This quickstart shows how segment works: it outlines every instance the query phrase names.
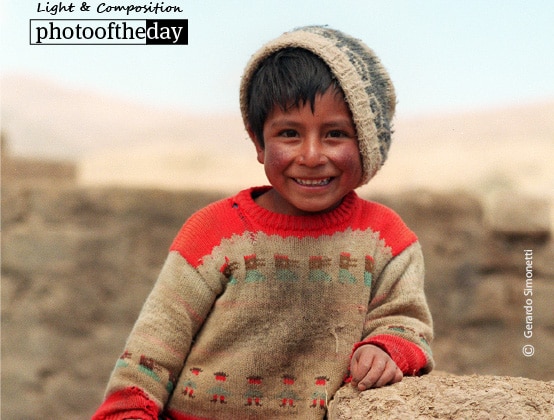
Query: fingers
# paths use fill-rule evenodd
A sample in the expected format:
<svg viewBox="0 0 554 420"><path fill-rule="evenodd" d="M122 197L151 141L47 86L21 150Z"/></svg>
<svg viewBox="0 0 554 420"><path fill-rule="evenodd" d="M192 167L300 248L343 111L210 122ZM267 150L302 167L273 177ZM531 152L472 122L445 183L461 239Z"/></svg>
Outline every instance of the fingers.
<svg viewBox="0 0 554 420"><path fill-rule="evenodd" d="M371 388L377 388L392 384L401 381L403 377L402 371L398 367L391 359L390 366L387 363L387 368L383 371L382 375L372 384Z"/></svg>
<svg viewBox="0 0 554 420"><path fill-rule="evenodd" d="M360 391L368 389L381 387L391 383L397 382L398 375L403 373L397 367L395 363L391 360L388 361L378 360L371 365L365 376L358 381L357 386Z"/></svg>
<svg viewBox="0 0 554 420"><path fill-rule="evenodd" d="M380 349L375 350L368 348L374 346L362 346L366 347L363 351L355 352L351 365L352 381L352 385L363 391L367 389L380 387L401 381L403 377L402 371L397 366L395 362L384 352Z"/></svg>

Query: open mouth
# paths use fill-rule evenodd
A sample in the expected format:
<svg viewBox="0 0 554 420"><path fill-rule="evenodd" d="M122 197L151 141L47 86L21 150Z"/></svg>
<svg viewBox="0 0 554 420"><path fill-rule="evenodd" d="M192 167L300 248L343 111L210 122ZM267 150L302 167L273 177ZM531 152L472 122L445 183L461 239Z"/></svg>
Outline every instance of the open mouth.
<svg viewBox="0 0 554 420"><path fill-rule="evenodd" d="M330 176L329 178L315 179L307 179L293 178L296 183L303 186L323 186L327 185L331 182L332 178Z"/></svg>

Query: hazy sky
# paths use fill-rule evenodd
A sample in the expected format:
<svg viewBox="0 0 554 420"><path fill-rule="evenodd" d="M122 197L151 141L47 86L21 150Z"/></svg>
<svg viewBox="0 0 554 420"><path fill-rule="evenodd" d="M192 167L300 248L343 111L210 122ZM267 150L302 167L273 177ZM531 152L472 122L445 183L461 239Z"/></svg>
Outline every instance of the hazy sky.
<svg viewBox="0 0 554 420"><path fill-rule="evenodd" d="M241 73L250 55L265 42L294 27L309 24L326 24L362 39L379 55L392 77L398 92L398 113L404 115L485 107L520 102L527 102L554 97L554 2L550 0L380 0L340 1L314 0L244 1L222 0L165 0L163 4L180 6L185 12L174 15L134 15L133 18L189 19L189 46L29 46L29 19L126 18L125 14L67 13L54 16L37 12L39 2L44 7L47 2L3 0L1 14L1 69L3 74L22 73L44 77L73 86L109 93L122 98L164 106L203 111L238 111L238 87ZM108 5L149 4L143 0L106 0ZM101 1L87 1L93 11ZM83 1L75 1L77 10Z"/></svg>

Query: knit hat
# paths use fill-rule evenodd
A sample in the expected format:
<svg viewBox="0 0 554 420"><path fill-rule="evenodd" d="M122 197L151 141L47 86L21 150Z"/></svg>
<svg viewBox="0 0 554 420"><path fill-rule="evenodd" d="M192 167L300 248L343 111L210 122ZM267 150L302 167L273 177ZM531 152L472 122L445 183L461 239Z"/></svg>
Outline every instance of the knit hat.
<svg viewBox="0 0 554 420"><path fill-rule="evenodd" d="M361 185L366 184L376 173L386 160L391 141L392 123L396 102L394 87L387 72L374 52L361 41L339 31L321 26L306 26L287 32L266 44L252 56L245 69L240 86L240 105L244 124L248 127L248 90L252 77L263 60L279 50L290 47L302 48L310 51L319 57L327 64L343 90L346 101L350 109L357 132L363 171Z"/></svg>

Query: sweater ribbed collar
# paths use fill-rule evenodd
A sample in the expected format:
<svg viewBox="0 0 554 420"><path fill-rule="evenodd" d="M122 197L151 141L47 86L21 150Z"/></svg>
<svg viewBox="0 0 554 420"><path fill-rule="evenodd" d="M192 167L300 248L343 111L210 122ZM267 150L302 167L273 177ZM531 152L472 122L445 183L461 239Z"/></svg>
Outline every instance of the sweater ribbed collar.
<svg viewBox="0 0 554 420"><path fill-rule="evenodd" d="M233 198L234 204L241 212L243 216L251 226L248 228L264 231L268 233L277 233L281 231L312 233L331 233L339 230L343 230L351 225L352 220L355 216L359 201L358 195L353 191L349 192L338 207L329 212L312 215L295 216L277 213L268 210L260 206L255 202L253 197L258 196L271 189L271 186L264 186L260 187L253 187L242 191Z"/></svg>

